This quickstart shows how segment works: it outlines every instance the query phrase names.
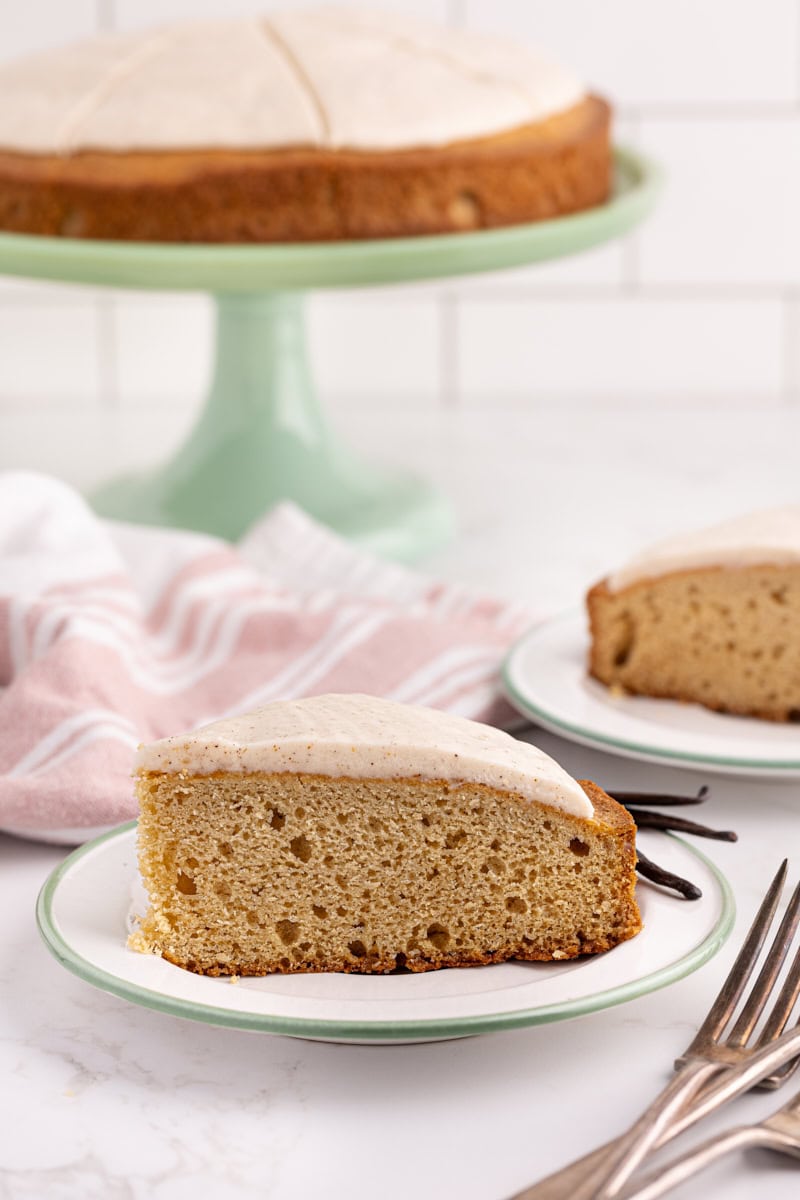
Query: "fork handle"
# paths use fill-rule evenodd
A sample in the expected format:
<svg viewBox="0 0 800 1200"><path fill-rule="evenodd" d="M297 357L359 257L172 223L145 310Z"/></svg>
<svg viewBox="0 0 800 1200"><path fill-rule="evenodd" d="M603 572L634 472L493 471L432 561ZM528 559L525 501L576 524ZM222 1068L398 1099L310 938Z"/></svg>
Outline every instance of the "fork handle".
<svg viewBox="0 0 800 1200"><path fill-rule="evenodd" d="M514 1194L509 1200L563 1200L576 1194L578 1189L585 1184L588 1177L593 1177L599 1171L613 1149L618 1139L611 1140L563 1168L521 1191Z"/></svg>
<svg viewBox="0 0 800 1200"><path fill-rule="evenodd" d="M665 1140L669 1136L668 1127L675 1114L709 1077L719 1071L719 1065L696 1061L687 1064L673 1077L641 1118L626 1132L565 1167L514 1195L510 1200L581 1200L599 1195L598 1188L609 1180L612 1170L616 1173L621 1159L631 1150L635 1151L635 1159L623 1177L627 1179L650 1147ZM651 1123L651 1114L657 1109L664 1110L657 1124Z"/></svg>
<svg viewBox="0 0 800 1200"><path fill-rule="evenodd" d="M771 1146L777 1149L784 1149L783 1141L773 1135L771 1131L758 1126L740 1126L708 1140L696 1148L674 1159L664 1167L656 1170L620 1193L620 1200L654 1200L723 1157L737 1150L757 1146Z"/></svg>
<svg viewBox="0 0 800 1200"><path fill-rule="evenodd" d="M756 1084L767 1075L780 1069L800 1054L800 1026L785 1032L773 1041L753 1052L736 1067L723 1068L683 1111L677 1114L673 1123L664 1130L655 1144L659 1145L684 1131L696 1122ZM609 1142L577 1161L514 1195L510 1200L573 1200L589 1177L595 1181L609 1154L621 1143L619 1138Z"/></svg>
<svg viewBox="0 0 800 1200"><path fill-rule="evenodd" d="M722 1069L720 1064L695 1059L682 1066L640 1117L617 1141L599 1171L574 1195L574 1200L605 1200L619 1195L627 1181L651 1149L664 1140L682 1109L687 1106L709 1079Z"/></svg>

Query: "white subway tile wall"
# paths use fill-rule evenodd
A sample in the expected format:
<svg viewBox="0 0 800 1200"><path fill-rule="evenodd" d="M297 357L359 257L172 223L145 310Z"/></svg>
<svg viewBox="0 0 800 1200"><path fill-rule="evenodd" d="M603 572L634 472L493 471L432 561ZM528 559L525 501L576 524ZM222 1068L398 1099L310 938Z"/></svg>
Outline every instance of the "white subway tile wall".
<svg viewBox="0 0 800 1200"><path fill-rule="evenodd" d="M687 111L698 107L794 105L798 95L797 76L798 7L795 0L701 0L649 0L561 0L465 0L459 10L468 24L515 37L525 36L572 62L597 89L615 98L624 110L663 109Z"/></svg>
<svg viewBox="0 0 800 1200"><path fill-rule="evenodd" d="M642 284L722 285L730 287L796 287L800 282L800 113L788 112L775 115L696 118L688 130L686 119L643 118L641 136L649 152L665 166L670 182L662 201L642 235L640 264Z"/></svg>
<svg viewBox="0 0 800 1200"><path fill-rule="evenodd" d="M462 346L459 358L459 390L469 402L482 402L495 386L503 397L530 402L540 393L555 399L583 402L589 395L606 402L695 404L699 401L723 405L733 402L779 403L781 398L782 310L779 300L758 300L639 297L630 299L621 294L598 301L575 298L530 299L524 306L512 299L482 300L465 305L461 320Z"/></svg>
<svg viewBox="0 0 800 1200"><path fill-rule="evenodd" d="M361 0L538 43L571 63L617 106L617 140L636 145L663 164L669 180L657 212L638 232L619 242L558 263L431 285L319 294L309 301L309 337L318 389L333 411L406 405L453 410L461 406L570 406L602 413L603 409L773 406L800 403L800 0L649 0ZM210 368L212 309L207 296L112 292L0 279L0 466L21 465L57 470L80 484L127 463L159 457L198 410ZM0 6L0 60L79 38L97 30L129 29L174 19L254 13L306 0L30 0L23 6Z"/></svg>

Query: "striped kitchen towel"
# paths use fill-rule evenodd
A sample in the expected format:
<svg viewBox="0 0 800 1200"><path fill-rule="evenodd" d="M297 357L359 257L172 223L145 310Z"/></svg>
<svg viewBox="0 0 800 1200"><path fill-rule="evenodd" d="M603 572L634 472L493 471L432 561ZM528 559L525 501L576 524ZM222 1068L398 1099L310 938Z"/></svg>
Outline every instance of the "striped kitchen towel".
<svg viewBox="0 0 800 1200"><path fill-rule="evenodd" d="M7 472L0 481L0 829L46 840L76 842L136 814L130 766L135 746L276 700L318 693L359 691L431 706L497 724L510 724L511 714L498 690L498 668L503 652L530 621L530 614L378 559L350 545L287 502L268 513L237 546L197 533L100 521L77 493L58 481L33 473Z"/></svg>

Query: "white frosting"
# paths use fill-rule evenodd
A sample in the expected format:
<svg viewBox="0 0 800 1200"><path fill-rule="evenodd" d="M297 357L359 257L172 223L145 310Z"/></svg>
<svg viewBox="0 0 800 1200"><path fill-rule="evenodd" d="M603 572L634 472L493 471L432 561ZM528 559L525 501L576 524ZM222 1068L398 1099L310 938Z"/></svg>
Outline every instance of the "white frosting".
<svg viewBox="0 0 800 1200"><path fill-rule="evenodd" d="M453 715L358 694L342 694L273 703L248 714L210 724L190 734L171 737L139 748L134 766L140 772L207 774L218 772L285 772L360 778L418 778L478 783L523 796L581 817L592 818L594 808L583 790L556 762L537 748L497 729Z"/></svg>
<svg viewBox="0 0 800 1200"><path fill-rule="evenodd" d="M575 75L529 48L477 33L444 29L402 15L335 8L276 13L262 19L187 23L152 32L105 36L0 66L0 148L35 153L65 153L87 149L136 150L180 148L277 148L297 145L368 150L440 145L496 133L539 120L579 103L586 91Z"/></svg>
<svg viewBox="0 0 800 1200"><path fill-rule="evenodd" d="M643 580L662 576L675 571L716 567L734 568L768 564L787 565L800 562L800 506L792 506L753 513L727 521L709 528L664 540L641 552L608 579L609 590L617 591Z"/></svg>

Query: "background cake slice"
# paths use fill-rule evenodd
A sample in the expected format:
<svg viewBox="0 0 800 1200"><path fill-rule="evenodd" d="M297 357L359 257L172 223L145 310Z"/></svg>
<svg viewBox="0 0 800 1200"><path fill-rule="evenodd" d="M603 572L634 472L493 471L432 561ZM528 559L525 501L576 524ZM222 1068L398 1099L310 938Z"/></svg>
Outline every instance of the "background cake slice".
<svg viewBox="0 0 800 1200"><path fill-rule="evenodd" d="M603 951L639 932L640 919L635 897L635 827L628 813L593 783L578 784L540 750L501 731L451 715L359 695L333 695L280 703L140 748L138 759L140 867L152 906L134 943L197 973L249 975L296 971L386 972L402 966L416 971L521 958L544 961Z"/></svg>
<svg viewBox="0 0 800 1200"><path fill-rule="evenodd" d="M800 719L800 507L789 507L746 515L705 530L667 540L641 553L626 566L591 589L587 598L591 634L590 673L601 682L637 694L697 702L711 709L781 721Z"/></svg>

